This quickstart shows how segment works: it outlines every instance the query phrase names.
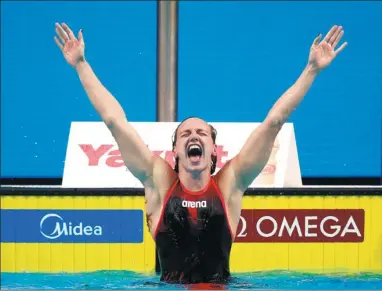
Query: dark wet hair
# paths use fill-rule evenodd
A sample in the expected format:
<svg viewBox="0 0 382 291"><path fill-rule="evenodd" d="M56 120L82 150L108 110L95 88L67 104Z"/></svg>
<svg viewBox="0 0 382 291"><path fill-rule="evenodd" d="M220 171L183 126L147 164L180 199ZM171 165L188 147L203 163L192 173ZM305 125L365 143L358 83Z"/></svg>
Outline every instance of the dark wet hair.
<svg viewBox="0 0 382 291"><path fill-rule="evenodd" d="M193 116L192 116L183 120L177 127L173 135L172 140L172 147L174 151L177 139L177 135L179 127L187 120L192 118L196 118L200 119L200 118ZM209 126L211 130L211 135L213 142L214 146L216 142L217 130L211 125L207 123ZM211 175L215 172L217 161L217 156L212 155L211 160L212 158L212 163L210 173L212 174ZM175 163L174 170L175 172L179 173L179 159L177 156L175 159Z"/></svg>

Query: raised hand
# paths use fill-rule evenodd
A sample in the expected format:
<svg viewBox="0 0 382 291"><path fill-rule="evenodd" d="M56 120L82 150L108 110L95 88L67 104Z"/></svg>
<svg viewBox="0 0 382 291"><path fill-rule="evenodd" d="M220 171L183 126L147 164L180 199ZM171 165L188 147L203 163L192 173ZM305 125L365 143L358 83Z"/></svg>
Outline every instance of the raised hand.
<svg viewBox="0 0 382 291"><path fill-rule="evenodd" d="M315 70L319 71L323 69L329 65L332 61L346 46L347 42L343 43L336 51L335 49L340 41L344 33L342 26L335 25L331 29L320 43L319 42L322 36L321 34L315 39L311 47L310 52L309 59L309 63Z"/></svg>
<svg viewBox="0 0 382 291"><path fill-rule="evenodd" d="M64 23L62 25L55 23L57 36L54 37L56 43L63 53L66 60L71 66L76 67L79 62L85 60L84 54L84 50L85 46L82 31L81 29L78 34L78 40L75 36L69 27Z"/></svg>

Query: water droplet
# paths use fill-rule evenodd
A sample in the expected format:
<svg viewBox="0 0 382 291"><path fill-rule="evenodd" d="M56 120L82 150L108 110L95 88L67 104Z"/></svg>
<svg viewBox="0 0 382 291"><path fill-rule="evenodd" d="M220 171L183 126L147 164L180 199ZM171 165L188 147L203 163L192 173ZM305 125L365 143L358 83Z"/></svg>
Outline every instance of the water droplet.
<svg viewBox="0 0 382 291"><path fill-rule="evenodd" d="M54 143L57 141L53 140L53 144Z"/></svg>
<svg viewBox="0 0 382 291"><path fill-rule="evenodd" d="M33 143L36 145L37 143L38 142Z"/></svg>
<svg viewBox="0 0 382 291"><path fill-rule="evenodd" d="M142 55L142 52L139 52L139 55Z"/></svg>
<svg viewBox="0 0 382 291"><path fill-rule="evenodd" d="M38 158L38 155L35 155L35 158Z"/></svg>
<svg viewBox="0 0 382 291"><path fill-rule="evenodd" d="M26 134L24 137L25 138L27 138Z"/></svg>

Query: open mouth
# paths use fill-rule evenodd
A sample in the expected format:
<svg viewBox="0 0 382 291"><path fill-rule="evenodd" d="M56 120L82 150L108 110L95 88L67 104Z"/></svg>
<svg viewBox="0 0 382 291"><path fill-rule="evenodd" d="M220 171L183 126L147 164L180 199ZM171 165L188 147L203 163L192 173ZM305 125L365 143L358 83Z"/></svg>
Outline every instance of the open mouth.
<svg viewBox="0 0 382 291"><path fill-rule="evenodd" d="M203 153L203 150L201 146L196 144L192 144L188 146L187 150L187 154L191 162L199 162L202 157Z"/></svg>

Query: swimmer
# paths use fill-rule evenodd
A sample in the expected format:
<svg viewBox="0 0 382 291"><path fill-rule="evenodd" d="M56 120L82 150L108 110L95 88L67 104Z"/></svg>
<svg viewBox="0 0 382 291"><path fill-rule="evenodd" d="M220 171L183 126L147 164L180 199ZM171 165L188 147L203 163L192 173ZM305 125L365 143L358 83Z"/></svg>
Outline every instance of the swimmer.
<svg viewBox="0 0 382 291"><path fill-rule="evenodd" d="M342 26L333 26L324 38L320 34L312 43L307 63L298 79L276 102L260 125L251 133L239 153L234 157L215 175L217 157L216 130L204 120L196 117L187 118L176 128L172 142L176 164L174 169L163 159L150 151L139 135L130 124L121 105L99 80L86 60L84 52L85 46L84 38L81 29L77 37L65 23L56 25L56 42L67 62L75 69L90 101L105 123L116 141L126 166L135 177L140 180L145 190L146 211L148 228L156 244L161 270L161 281L184 284L209 283L223 283L231 277L229 264L231 248L240 218L243 194L247 188L263 169L270 156L275 139L281 128L304 97L319 73L330 64L346 46L346 42L336 49L344 33Z"/></svg>

